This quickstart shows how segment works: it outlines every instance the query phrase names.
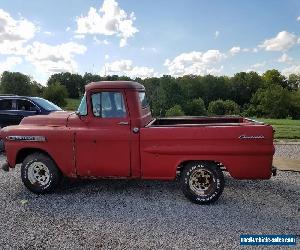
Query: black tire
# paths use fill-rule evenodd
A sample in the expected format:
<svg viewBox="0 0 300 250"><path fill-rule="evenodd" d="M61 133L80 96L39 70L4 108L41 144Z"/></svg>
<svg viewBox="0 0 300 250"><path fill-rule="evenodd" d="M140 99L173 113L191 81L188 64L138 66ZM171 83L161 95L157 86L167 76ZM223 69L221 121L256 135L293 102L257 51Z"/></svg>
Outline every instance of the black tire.
<svg viewBox="0 0 300 250"><path fill-rule="evenodd" d="M4 142L1 138L0 140L0 152L1 154L4 150Z"/></svg>
<svg viewBox="0 0 300 250"><path fill-rule="evenodd" d="M223 174L221 170L215 163L211 162L191 162L185 166L181 175L181 187L184 194L188 199L197 204L205 205L210 204L214 202L219 198L223 191L225 183Z"/></svg>
<svg viewBox="0 0 300 250"><path fill-rule="evenodd" d="M29 190L35 193L39 194L43 194L52 192L59 184L62 177L62 175L60 171L56 165L50 157L42 153L34 153L27 156L24 160L21 167L21 177L24 184Z"/></svg>

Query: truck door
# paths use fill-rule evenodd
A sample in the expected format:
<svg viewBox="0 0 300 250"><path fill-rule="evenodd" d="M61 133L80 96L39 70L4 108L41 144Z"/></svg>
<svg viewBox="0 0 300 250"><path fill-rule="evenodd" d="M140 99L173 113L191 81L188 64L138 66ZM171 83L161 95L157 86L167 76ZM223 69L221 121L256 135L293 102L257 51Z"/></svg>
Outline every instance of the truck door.
<svg viewBox="0 0 300 250"><path fill-rule="evenodd" d="M81 176L88 176L107 177L111 176L122 177L126 177L130 175L130 120L126 105L123 91L103 91L92 93L90 97L91 111L90 117L82 128L77 130L75 139L76 153L76 161L77 173Z"/></svg>

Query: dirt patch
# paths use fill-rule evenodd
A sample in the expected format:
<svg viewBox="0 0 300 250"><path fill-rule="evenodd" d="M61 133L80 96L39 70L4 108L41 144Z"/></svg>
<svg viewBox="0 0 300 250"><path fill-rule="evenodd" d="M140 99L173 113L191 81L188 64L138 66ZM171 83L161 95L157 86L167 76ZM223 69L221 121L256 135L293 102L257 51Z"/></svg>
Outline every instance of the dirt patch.
<svg viewBox="0 0 300 250"><path fill-rule="evenodd" d="M300 173L300 159L288 159L281 157L274 157L273 161L273 165L276 167L280 170L284 170L299 171Z"/></svg>

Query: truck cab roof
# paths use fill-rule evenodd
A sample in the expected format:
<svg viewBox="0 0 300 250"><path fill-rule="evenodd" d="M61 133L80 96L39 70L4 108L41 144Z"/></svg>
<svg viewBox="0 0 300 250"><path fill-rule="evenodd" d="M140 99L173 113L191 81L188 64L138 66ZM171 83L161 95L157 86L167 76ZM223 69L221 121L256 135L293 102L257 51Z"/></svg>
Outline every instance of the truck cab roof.
<svg viewBox="0 0 300 250"><path fill-rule="evenodd" d="M99 89L97 88L106 89L128 89L139 90L144 91L145 90L144 86L137 82L131 81L101 81L97 82L92 82L86 85L85 90L88 91L94 89Z"/></svg>

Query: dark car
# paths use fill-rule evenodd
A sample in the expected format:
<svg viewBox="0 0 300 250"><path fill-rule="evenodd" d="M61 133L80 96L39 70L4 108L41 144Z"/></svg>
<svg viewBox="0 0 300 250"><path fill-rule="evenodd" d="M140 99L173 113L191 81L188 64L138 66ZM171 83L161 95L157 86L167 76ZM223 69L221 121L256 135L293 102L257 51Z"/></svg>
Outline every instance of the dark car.
<svg viewBox="0 0 300 250"><path fill-rule="evenodd" d="M49 101L39 97L18 96L14 95L0 95L0 127L3 127L11 125L15 125L19 124L24 117L35 115L45 115L50 113L54 111L61 111L62 109L56 105Z"/></svg>
<svg viewBox="0 0 300 250"><path fill-rule="evenodd" d="M15 125L19 124L24 117L35 115L45 115L55 111L61 111L62 109L56 105L49 101L39 97L18 96L16 95L0 95L0 128L11 125ZM4 147L3 146L3 142L4 141L0 140L0 152L2 152Z"/></svg>

